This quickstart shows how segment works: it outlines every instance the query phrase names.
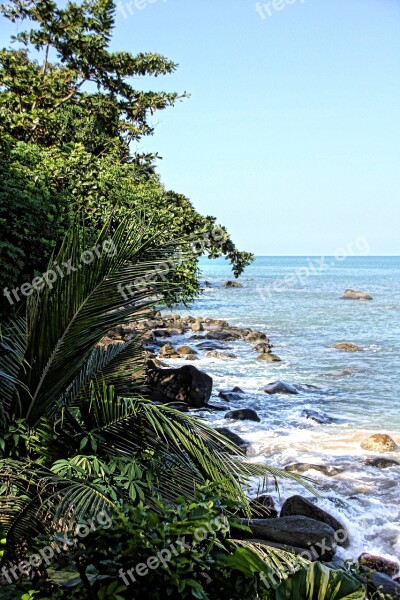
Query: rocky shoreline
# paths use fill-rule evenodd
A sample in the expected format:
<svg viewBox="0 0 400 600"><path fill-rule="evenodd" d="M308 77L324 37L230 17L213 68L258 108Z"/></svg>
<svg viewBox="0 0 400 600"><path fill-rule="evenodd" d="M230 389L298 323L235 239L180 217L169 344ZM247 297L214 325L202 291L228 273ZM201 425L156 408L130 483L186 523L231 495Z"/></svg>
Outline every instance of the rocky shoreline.
<svg viewBox="0 0 400 600"><path fill-rule="evenodd" d="M102 343L120 343L136 338L143 342L148 363L144 392L153 401L160 404L167 403L180 410L204 409L225 411L225 419L261 421L256 411L249 408L230 410L230 406L216 406L208 403L211 397L213 384L212 378L193 364L201 356L229 360L238 356L229 347L230 342L245 342L257 355L255 359L270 362L280 362L280 358L272 352L273 346L266 333L258 330L232 326L226 320L177 315L163 316L156 312L152 318L122 326L110 332ZM341 566L341 561L335 557L337 546L347 547L350 542L349 533L344 525L317 505L317 500L310 501L298 495L287 497L279 514L272 497L264 495L250 500L253 511L251 519L246 521L252 532L247 538L294 552L312 561L321 560L335 566ZM390 597L400 597L399 563L380 556L372 555L364 552L358 558L359 568L371 572L369 577L371 589L381 588ZM398 447L387 434L374 434L360 444L363 449L379 452L390 452ZM333 467L303 463L295 463L284 466L287 471L301 474L312 468L319 470L326 476L333 477L341 472ZM298 394L302 387L279 381L267 383L260 391L269 394ZM226 427L220 427L216 429L237 446L238 453L245 454L251 444ZM228 404L243 397L244 391L237 387L230 390L221 390L218 397ZM324 424L329 423L330 417L318 411L303 410L305 418ZM396 460L380 457L365 463L381 468L400 465ZM363 350L349 343L337 344L336 349L353 352ZM174 369L165 359L187 359L188 364ZM189 340L183 346L176 342L179 336L190 334Z"/></svg>

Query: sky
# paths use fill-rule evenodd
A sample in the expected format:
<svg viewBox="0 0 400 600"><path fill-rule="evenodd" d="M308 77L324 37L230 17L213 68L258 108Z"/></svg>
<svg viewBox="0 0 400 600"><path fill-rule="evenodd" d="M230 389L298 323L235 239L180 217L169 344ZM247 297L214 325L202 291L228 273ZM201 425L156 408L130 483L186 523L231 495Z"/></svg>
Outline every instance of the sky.
<svg viewBox="0 0 400 600"><path fill-rule="evenodd" d="M400 0L277 0L257 3L250 0L131 0L130 7L122 0L117 11L113 49L133 52L160 52L180 65L174 75L134 82L142 89L189 92L191 97L155 115L155 135L142 140L136 150L161 154L158 170L166 187L185 194L202 214L212 214L227 227L239 248L261 255L331 255L363 238L367 240L371 255L400 255ZM16 27L3 22L0 45L8 45L8 36Z"/></svg>

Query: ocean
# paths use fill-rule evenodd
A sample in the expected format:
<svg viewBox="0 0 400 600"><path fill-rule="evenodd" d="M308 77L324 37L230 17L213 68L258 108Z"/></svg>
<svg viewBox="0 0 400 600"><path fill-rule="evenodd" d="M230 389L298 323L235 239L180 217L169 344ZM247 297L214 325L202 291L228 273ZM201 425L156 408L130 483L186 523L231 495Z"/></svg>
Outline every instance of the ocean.
<svg viewBox="0 0 400 600"><path fill-rule="evenodd" d="M350 547L339 550L339 557L356 559L362 551L400 558L400 465L384 469L364 464L366 460L379 456L400 461L400 450L383 454L364 451L359 444L372 433L388 433L400 446L400 257L379 257L363 256L314 258L286 257L258 257L239 279L243 288L225 288L222 283L233 278L228 263L223 259L212 261L202 257L200 263L205 290L189 309L182 307L176 312L186 315L225 319L231 324L261 330L267 334L281 362L269 363L258 360L252 345L242 341L223 342L236 359L209 358L202 353L194 365L214 377L212 404L228 405L217 396L219 391L238 386L245 392L241 399L229 403L229 409L248 407L256 410L262 422L226 420L223 412L199 411L215 426L226 426L250 442L249 460L281 467L293 463L309 463L334 467L339 474L329 477L314 469L304 473L315 481L315 489L322 496L318 503L345 524L350 533ZM277 380L304 387L298 395L267 395L259 389L267 383ZM295 484L282 481L279 495L269 486L279 506L286 497L298 492L308 498L310 494ZM342 300L341 295L346 288L365 291L374 296L372 301ZM304 409L316 410L332 418L332 424L319 424L303 416ZM362 346L363 352L343 352L332 347L339 342L349 342ZM186 335L181 340L196 348L197 341ZM178 366L185 361L170 360L171 365Z"/></svg>

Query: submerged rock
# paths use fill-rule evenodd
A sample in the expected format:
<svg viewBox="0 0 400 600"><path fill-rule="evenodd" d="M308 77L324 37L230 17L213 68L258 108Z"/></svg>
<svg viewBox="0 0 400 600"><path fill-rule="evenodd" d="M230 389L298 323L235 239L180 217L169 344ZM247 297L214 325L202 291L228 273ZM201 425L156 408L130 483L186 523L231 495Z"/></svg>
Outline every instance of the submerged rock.
<svg viewBox="0 0 400 600"><path fill-rule="evenodd" d="M238 356L232 353L226 353L215 350L213 350L207 352L207 356L212 358L229 359L236 359L237 357Z"/></svg>
<svg viewBox="0 0 400 600"><path fill-rule="evenodd" d="M336 468L331 466L322 465L306 463L294 463L285 466L284 469L289 472L293 472L298 474L302 474L309 470L315 470L320 472L327 476L332 477L330 476L335 476L343 472L343 469Z"/></svg>
<svg viewBox="0 0 400 600"><path fill-rule="evenodd" d="M189 406L195 408L200 408L206 406L211 395L213 382L212 378L192 365L186 365L177 369L166 369L150 368L147 373L147 385L150 387L152 400L164 403L177 401L185 403Z"/></svg>
<svg viewBox="0 0 400 600"><path fill-rule="evenodd" d="M281 362L281 360L276 354L272 353L261 353L257 358L257 360L261 361L272 362Z"/></svg>
<svg viewBox="0 0 400 600"><path fill-rule="evenodd" d="M388 452L397 450L398 446L390 436L386 434L373 434L368 438L361 443L361 448L368 451L381 452Z"/></svg>
<svg viewBox="0 0 400 600"><path fill-rule="evenodd" d="M302 416L308 419L310 419L320 424L332 424L334 421L334 419L326 414L316 410L304 409L302 412Z"/></svg>
<svg viewBox="0 0 400 600"><path fill-rule="evenodd" d="M231 280L223 283L223 287L236 288L242 288L243 286L242 284L237 281L231 281Z"/></svg>
<svg viewBox="0 0 400 600"><path fill-rule="evenodd" d="M378 468L383 469L400 466L400 462L392 459L382 458L384 457L379 457L377 458L367 459L364 464L368 466L370 466Z"/></svg>
<svg viewBox="0 0 400 600"><path fill-rule="evenodd" d="M261 421L256 411L248 408L239 409L228 412L224 417L228 419L243 420L249 420L259 422Z"/></svg>
<svg viewBox="0 0 400 600"><path fill-rule="evenodd" d="M331 515L311 502L298 495L296 495L287 499L284 503L281 510L280 516L283 517L294 515L301 515L328 524L335 532L335 538L338 544L344 547L349 546L349 536L347 531L343 524L339 522L336 518Z"/></svg>
<svg viewBox="0 0 400 600"><path fill-rule="evenodd" d="M369 294L365 292L361 291L357 291L349 289L346 289L343 294L342 299L366 300L373 300L372 296Z"/></svg>
<svg viewBox="0 0 400 600"><path fill-rule="evenodd" d="M231 401L241 400L242 396L238 393L234 392L230 392L220 391L218 395L220 397L226 401L230 402Z"/></svg>
<svg viewBox="0 0 400 600"><path fill-rule="evenodd" d="M344 343L339 343L335 345L335 348L342 351L351 352L358 352L363 351L363 348L355 344L346 342L342 342Z"/></svg>
<svg viewBox="0 0 400 600"><path fill-rule="evenodd" d="M264 388L261 388L261 390L268 394L274 394L278 393L285 394L299 394L298 390L293 386L287 383L281 381L278 381L267 384Z"/></svg>

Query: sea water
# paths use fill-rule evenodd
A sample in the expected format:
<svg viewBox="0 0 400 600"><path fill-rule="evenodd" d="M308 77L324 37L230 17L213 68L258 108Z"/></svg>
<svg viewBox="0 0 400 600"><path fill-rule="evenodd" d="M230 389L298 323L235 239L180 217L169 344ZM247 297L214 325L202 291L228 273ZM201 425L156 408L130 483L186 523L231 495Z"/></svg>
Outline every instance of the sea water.
<svg viewBox="0 0 400 600"><path fill-rule="evenodd" d="M400 257L354 257L343 260L336 257L319 258L287 257L258 257L240 278L243 288L223 288L223 282L232 278L228 263L222 259L212 261L205 258L200 261L205 287L203 294L189 309L182 307L179 314L228 320L230 324L257 329L266 333L282 362L273 363L258 361L254 345L242 341L221 343L238 358L222 359L207 357L203 351L194 365L212 375L214 382L212 404L228 405L216 397L219 391L238 386L245 392L240 400L229 402L229 409L248 407L256 410L262 422L227 420L222 412L199 412L215 426L226 426L250 442L249 460L279 467L298 462L331 466L340 472L331 478L314 469L304 473L315 481L315 489L322 497L318 503L341 520L350 532L350 547L340 551L343 558L356 558L363 551L400 558L400 466L383 469L364 464L367 459L382 456L400 461L400 450L383 454L362 450L360 443L374 433L388 433L400 446ZM267 395L259 389L267 383L277 380L303 387L298 395ZM309 494L297 485L282 481L279 495L275 494L277 505L293 493ZM346 288L366 291L374 297L372 301L344 300L340 298ZM317 410L332 418L332 424L319 424L303 415L304 409ZM333 347L340 342L349 342L362 346L363 352L342 352ZM198 342L187 335L181 339L195 348ZM176 366L185 362L170 360Z"/></svg>

